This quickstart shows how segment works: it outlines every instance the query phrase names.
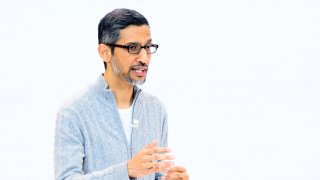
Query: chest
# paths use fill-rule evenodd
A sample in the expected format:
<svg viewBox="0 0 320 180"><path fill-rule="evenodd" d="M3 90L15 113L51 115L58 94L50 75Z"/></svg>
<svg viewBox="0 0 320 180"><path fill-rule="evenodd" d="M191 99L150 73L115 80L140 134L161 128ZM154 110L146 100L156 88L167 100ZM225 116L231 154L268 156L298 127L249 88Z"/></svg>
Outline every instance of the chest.
<svg viewBox="0 0 320 180"><path fill-rule="evenodd" d="M126 136L125 131L118 112L116 108L107 106L103 108L95 109L88 109L82 118L83 126L83 131L82 131L84 142L83 141L85 156L83 163L84 171L90 172L91 171L104 168L112 165L126 161L130 159L143 147L148 144L153 140L157 140L160 141L162 124L160 117L155 109L144 109L142 104L137 104L132 110L132 121L136 123L132 126L131 137L131 141L128 143Z"/></svg>

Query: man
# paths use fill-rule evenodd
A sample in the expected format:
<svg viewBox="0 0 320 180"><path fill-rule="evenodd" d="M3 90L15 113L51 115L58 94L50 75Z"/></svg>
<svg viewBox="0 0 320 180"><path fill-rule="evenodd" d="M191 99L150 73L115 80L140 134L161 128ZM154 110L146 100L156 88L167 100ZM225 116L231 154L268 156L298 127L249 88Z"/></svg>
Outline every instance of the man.
<svg viewBox="0 0 320 180"><path fill-rule="evenodd" d="M99 43L98 50L100 57L104 60L105 72L96 81L79 95L62 107L58 114L56 127L55 146L55 179L93 179L122 180L137 179L146 180L165 179L169 180L178 179L189 179L184 167L174 166L173 161L174 157L169 154L170 150L167 146L167 117L165 109L157 98L143 91L136 86L145 82L151 55L156 52L158 45L153 44L148 23L144 16L133 10L125 9L116 9L105 16L99 23L98 32Z"/></svg>

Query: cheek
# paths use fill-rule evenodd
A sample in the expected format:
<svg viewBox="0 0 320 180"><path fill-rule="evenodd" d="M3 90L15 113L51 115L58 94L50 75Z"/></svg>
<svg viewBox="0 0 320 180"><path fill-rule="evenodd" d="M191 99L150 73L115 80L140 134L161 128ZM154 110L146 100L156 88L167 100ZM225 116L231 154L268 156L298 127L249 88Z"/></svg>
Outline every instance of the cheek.
<svg viewBox="0 0 320 180"><path fill-rule="evenodd" d="M117 56L116 59L118 67L121 71L129 71L132 64L131 65L131 61L128 57L124 56Z"/></svg>
<svg viewBox="0 0 320 180"><path fill-rule="evenodd" d="M151 54L148 54L148 59L146 63L149 64L151 60Z"/></svg>
<svg viewBox="0 0 320 180"><path fill-rule="evenodd" d="M123 62L122 61L121 66L124 71L129 72L130 71L132 66L136 64L135 63L134 61L125 61L127 62Z"/></svg>

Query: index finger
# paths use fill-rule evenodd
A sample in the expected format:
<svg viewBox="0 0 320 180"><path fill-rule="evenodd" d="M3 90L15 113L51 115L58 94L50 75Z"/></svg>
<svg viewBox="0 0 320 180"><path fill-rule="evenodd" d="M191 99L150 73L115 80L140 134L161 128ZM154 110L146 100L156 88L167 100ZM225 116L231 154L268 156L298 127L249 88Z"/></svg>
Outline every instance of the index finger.
<svg viewBox="0 0 320 180"><path fill-rule="evenodd" d="M171 152L171 149L166 147L156 147L154 148L153 149L153 153L167 153Z"/></svg>

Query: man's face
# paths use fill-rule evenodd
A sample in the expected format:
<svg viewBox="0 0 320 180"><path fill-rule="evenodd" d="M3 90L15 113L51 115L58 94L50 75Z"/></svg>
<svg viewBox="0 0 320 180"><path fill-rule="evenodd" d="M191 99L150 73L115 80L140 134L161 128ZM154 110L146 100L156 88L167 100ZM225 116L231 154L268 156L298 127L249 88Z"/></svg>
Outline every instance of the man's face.
<svg viewBox="0 0 320 180"><path fill-rule="evenodd" d="M115 47L114 50L114 54L112 58L112 69L114 74L121 79L126 81L131 84L135 85L139 85L145 82L148 69L149 61L150 63L151 54L147 54L146 49L142 48L139 54L132 54L128 53L128 49ZM147 25L139 26L132 25L120 31L120 37L116 44L123 45L135 44L139 44L143 46L151 43L151 39L150 30Z"/></svg>

